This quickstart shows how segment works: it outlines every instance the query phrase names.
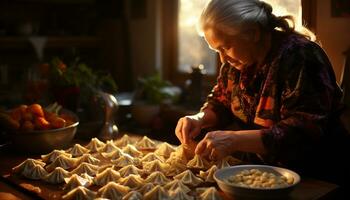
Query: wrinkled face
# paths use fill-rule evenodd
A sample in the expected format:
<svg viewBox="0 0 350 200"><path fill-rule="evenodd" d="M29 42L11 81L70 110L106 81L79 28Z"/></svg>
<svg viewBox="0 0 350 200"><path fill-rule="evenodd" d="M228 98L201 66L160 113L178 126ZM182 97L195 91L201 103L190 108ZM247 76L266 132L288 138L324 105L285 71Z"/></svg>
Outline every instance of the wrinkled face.
<svg viewBox="0 0 350 200"><path fill-rule="evenodd" d="M248 41L247 38L241 37L239 34L234 36L228 37L224 36L216 32L212 29L208 29L204 31L205 38L210 48L214 50L219 53L220 59L222 63L226 62L237 69L241 70L248 66L252 64L256 61L254 54L254 48L256 48L253 41Z"/></svg>

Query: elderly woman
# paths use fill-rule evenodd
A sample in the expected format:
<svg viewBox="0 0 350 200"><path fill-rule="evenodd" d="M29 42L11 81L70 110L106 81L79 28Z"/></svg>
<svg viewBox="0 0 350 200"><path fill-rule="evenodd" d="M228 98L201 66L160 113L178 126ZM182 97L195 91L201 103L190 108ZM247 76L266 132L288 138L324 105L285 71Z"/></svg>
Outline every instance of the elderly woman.
<svg viewBox="0 0 350 200"><path fill-rule="evenodd" d="M349 170L345 170L345 164L337 165L346 158L341 157L343 153L348 152L346 143L348 135L339 118L342 93L336 82L336 77L327 56L320 46L310 40L308 34L297 32L290 24L293 18L286 16L279 17L272 14L272 7L268 4L258 0L211 0L200 16L200 28L210 48L218 52L222 65L216 84L209 95L206 102L198 114L184 117L179 120L175 131L176 135L184 146L192 144L201 131L209 128L216 131L207 132L204 138L199 142L194 151L199 154L215 160L237 152L253 153L265 163L287 167L309 176L320 177L330 181L341 181L339 177L347 175ZM224 128L233 123L240 124L240 129Z"/></svg>

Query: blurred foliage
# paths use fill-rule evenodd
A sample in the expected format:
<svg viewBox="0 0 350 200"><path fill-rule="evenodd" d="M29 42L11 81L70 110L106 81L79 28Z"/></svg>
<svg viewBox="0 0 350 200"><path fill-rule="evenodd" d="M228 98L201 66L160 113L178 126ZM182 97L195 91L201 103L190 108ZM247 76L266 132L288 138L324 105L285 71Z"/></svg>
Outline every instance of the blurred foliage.
<svg viewBox="0 0 350 200"><path fill-rule="evenodd" d="M172 101L174 97L174 95L166 90L166 88L172 86L172 85L169 81L165 80L164 81L158 73L153 75L142 78L138 78L138 86L136 92L135 99L137 100L141 100L147 103L148 104L159 104L164 103L164 101L168 100Z"/></svg>
<svg viewBox="0 0 350 200"><path fill-rule="evenodd" d="M49 69L51 84L55 86L62 87L67 87L72 86L77 87L82 89L82 88L86 87L90 89L97 89L112 93L115 93L117 90L117 86L112 76L108 73L93 70L84 63L77 58L72 62L68 65L59 58L55 57L51 60Z"/></svg>

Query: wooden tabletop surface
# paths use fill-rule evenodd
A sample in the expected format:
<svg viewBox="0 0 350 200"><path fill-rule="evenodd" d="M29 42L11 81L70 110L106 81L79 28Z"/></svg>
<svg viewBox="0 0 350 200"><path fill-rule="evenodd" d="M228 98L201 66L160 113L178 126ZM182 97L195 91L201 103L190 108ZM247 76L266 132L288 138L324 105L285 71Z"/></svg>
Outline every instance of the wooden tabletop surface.
<svg viewBox="0 0 350 200"><path fill-rule="evenodd" d="M12 153L6 148L1 148L0 151L0 199L7 199L11 200L20 199L38 199L38 196L31 192L26 190L12 182L10 179L4 178L10 173L12 168L28 158L39 158L41 155L27 155ZM338 187L337 185L327 182L309 178L302 177L301 182L297 186L292 192L289 197L289 199L294 200L299 200L322 199L333 199Z"/></svg>

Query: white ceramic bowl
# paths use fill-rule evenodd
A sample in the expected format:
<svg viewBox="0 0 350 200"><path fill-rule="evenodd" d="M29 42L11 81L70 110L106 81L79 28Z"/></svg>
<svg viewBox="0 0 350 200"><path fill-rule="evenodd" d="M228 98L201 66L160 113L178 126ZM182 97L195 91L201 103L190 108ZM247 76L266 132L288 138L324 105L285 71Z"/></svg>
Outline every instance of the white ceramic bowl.
<svg viewBox="0 0 350 200"><path fill-rule="evenodd" d="M216 181L220 189L227 195L238 199L242 198L251 199L285 199L300 181L300 176L296 173L290 170L283 168L265 165L236 165L238 166L233 166L220 169L214 174L214 178ZM229 182L228 178L236 174L237 174L243 170L249 170L251 169L258 169L263 172L273 173L276 175L282 175L288 178L293 176L294 182L290 185L281 187L271 188L254 188L242 186Z"/></svg>

